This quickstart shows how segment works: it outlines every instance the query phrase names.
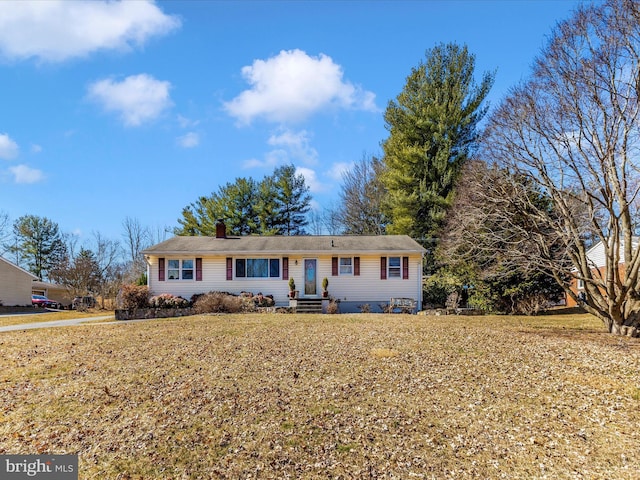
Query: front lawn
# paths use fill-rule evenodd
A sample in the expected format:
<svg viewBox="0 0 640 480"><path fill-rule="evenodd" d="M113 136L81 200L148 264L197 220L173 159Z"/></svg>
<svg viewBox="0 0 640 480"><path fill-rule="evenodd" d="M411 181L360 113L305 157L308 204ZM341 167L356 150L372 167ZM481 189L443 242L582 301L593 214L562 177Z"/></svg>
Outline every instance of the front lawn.
<svg viewBox="0 0 640 480"><path fill-rule="evenodd" d="M561 478L620 479L638 478L640 437L640 340L605 335L599 322L590 316L498 317L432 317L376 314L310 315L256 315L189 316L180 319L0 333L0 454L79 453L81 479L301 478L382 479L439 478Z"/></svg>

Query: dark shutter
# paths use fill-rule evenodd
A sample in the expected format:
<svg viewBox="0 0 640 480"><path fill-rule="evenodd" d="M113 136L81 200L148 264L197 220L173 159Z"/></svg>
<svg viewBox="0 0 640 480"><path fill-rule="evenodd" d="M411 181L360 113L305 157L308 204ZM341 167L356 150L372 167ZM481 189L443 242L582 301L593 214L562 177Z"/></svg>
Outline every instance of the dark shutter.
<svg viewBox="0 0 640 480"><path fill-rule="evenodd" d="M226 260L226 280L233 280L233 260L231 257L227 257Z"/></svg>
<svg viewBox="0 0 640 480"><path fill-rule="evenodd" d="M332 276L338 276L338 257L332 257Z"/></svg>
<svg viewBox="0 0 640 480"><path fill-rule="evenodd" d="M407 257L403 257L402 260L402 271L403 279L409 279L409 258Z"/></svg>
<svg viewBox="0 0 640 480"><path fill-rule="evenodd" d="M289 276L289 266L288 257L283 257L282 260L282 279L284 280L288 280Z"/></svg>
<svg viewBox="0 0 640 480"><path fill-rule="evenodd" d="M159 257L158 270L158 280L161 281L165 281L165 258L161 257L160 259Z"/></svg>
<svg viewBox="0 0 640 480"><path fill-rule="evenodd" d="M360 257L354 257L353 261L354 263L353 267L354 269L354 276L359 276L360 274Z"/></svg>
<svg viewBox="0 0 640 480"><path fill-rule="evenodd" d="M275 258L277 259L270 259L269 262L269 277L272 278L279 278L280 276L280 263L279 259Z"/></svg>
<svg viewBox="0 0 640 480"><path fill-rule="evenodd" d="M196 281L202 281L202 258L196 258Z"/></svg>
<svg viewBox="0 0 640 480"><path fill-rule="evenodd" d="M386 280L387 276L387 258L385 257L381 257L380 266L380 279L382 280Z"/></svg>

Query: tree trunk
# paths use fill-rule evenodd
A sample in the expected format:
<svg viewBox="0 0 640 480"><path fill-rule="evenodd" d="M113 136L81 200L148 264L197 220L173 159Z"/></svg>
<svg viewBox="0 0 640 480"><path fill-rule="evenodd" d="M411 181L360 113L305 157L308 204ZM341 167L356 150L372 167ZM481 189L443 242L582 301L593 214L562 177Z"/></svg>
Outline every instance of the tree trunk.
<svg viewBox="0 0 640 480"><path fill-rule="evenodd" d="M636 338L640 338L640 311L633 312L624 319L620 316L619 318L612 318L610 312L606 313L592 306L585 304L584 309L589 313L601 319L608 332L614 335L626 336Z"/></svg>

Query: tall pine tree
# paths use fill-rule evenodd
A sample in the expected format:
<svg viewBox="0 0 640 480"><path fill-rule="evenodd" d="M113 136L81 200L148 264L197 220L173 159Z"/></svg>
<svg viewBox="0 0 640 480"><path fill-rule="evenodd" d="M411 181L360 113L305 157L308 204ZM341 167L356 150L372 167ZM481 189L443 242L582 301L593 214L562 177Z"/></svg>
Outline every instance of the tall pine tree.
<svg viewBox="0 0 640 480"><path fill-rule="evenodd" d="M478 123L486 113L487 107L482 105L493 83L494 73L485 73L479 85L474 82L475 56L469 53L466 47L453 44L441 44L426 52L426 61L413 69L406 82L404 89L394 101L390 101L384 116L389 137L383 142L385 169L382 180L388 192L385 204L385 212L390 220L387 233L408 234L430 250L442 224L446 210L453 200L455 182L476 141Z"/></svg>
<svg viewBox="0 0 640 480"><path fill-rule="evenodd" d="M310 209L311 197L303 175L297 174L294 165L287 165L276 168L270 182L273 187L274 214L276 230L276 234L287 235L300 235L306 233L305 228L308 223L306 216Z"/></svg>
<svg viewBox="0 0 640 480"><path fill-rule="evenodd" d="M306 215L310 209L311 197L303 176L296 173L294 165L277 167L273 174L258 182L250 178L237 178L234 183L227 183L209 197L202 196L195 202L183 209L182 216L177 222L182 226L175 229L177 235L215 235L217 219L225 220L228 235L297 235L306 233L304 228L308 223Z"/></svg>
<svg viewBox="0 0 640 480"><path fill-rule="evenodd" d="M16 219L13 228L15 243L9 250L15 254L19 264L42 280L48 279L48 274L59 262L63 261L67 252L63 237L59 230L58 224L47 218L33 215L26 215Z"/></svg>

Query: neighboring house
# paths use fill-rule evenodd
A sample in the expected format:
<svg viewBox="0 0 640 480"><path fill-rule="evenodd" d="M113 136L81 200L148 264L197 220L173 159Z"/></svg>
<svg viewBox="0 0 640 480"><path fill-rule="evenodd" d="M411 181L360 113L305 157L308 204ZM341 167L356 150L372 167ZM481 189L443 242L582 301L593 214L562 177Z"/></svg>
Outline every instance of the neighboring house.
<svg viewBox="0 0 640 480"><path fill-rule="evenodd" d="M341 312L358 311L358 305L369 304L375 312L379 303L388 303L391 297L405 297L414 299L421 310L422 294L422 260L425 249L409 237L402 235L370 236L258 236L226 237L224 224L218 223L216 237L194 236L177 236L149 248L143 252L148 264L148 286L152 295L168 293L188 299L195 294L217 291L239 294L243 291L273 295L276 305L288 305L289 279L293 277L300 298L320 298L322 280L326 277L329 281L329 296L340 300Z"/></svg>
<svg viewBox="0 0 640 480"><path fill-rule="evenodd" d="M1 257L0 258L0 305L9 306L31 306L32 282L38 278L36 276Z"/></svg>
<svg viewBox="0 0 640 480"><path fill-rule="evenodd" d="M32 293L38 295L42 295L61 304L66 307L68 307L72 304L73 298L66 287L63 286L37 280L32 283Z"/></svg>
<svg viewBox="0 0 640 480"><path fill-rule="evenodd" d="M586 258L592 266L592 272L599 271L602 278L604 278L606 274L606 257L604 245L600 240L586 252ZM585 288L584 281L579 279L573 278L571 282L571 290L578 296L585 293ZM567 295L566 305L569 307L573 307L577 305L574 299ZM638 248L639 241L639 237L633 237L632 241L633 249ZM624 263L622 260L618 265L618 269L624 269ZM622 253L625 247L621 244L620 251ZM577 269L573 271L577 274Z"/></svg>

